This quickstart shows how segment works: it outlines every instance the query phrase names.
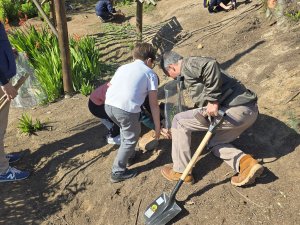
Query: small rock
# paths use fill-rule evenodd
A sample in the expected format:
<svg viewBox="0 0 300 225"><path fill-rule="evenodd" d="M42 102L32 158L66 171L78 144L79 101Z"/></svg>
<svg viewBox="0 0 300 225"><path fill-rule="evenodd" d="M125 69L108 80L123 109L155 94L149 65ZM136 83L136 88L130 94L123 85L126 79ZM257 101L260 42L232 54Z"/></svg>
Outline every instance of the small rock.
<svg viewBox="0 0 300 225"><path fill-rule="evenodd" d="M195 205L195 202L190 200L191 201L187 201L186 204L189 205Z"/></svg>
<svg viewBox="0 0 300 225"><path fill-rule="evenodd" d="M197 47L198 49L202 49L203 47L202 43L201 45L200 43Z"/></svg>

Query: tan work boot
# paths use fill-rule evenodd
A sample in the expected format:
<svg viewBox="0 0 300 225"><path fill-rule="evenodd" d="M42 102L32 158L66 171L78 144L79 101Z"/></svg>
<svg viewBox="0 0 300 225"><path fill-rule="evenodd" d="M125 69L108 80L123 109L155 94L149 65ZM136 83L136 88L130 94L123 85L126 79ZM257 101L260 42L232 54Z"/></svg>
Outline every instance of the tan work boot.
<svg viewBox="0 0 300 225"><path fill-rule="evenodd" d="M183 173L176 172L172 169L172 165L168 165L164 166L161 170L161 173L167 180L172 181L178 181L180 178L182 174ZM194 182L194 179L192 175L188 174L184 180L184 183L191 184L195 183Z"/></svg>
<svg viewBox="0 0 300 225"><path fill-rule="evenodd" d="M240 160L240 171L238 175L231 178L231 184L237 186L242 186L251 184L255 182L255 179L259 177L262 173L264 169L265 168L256 161L258 160L253 159L251 155L244 155Z"/></svg>

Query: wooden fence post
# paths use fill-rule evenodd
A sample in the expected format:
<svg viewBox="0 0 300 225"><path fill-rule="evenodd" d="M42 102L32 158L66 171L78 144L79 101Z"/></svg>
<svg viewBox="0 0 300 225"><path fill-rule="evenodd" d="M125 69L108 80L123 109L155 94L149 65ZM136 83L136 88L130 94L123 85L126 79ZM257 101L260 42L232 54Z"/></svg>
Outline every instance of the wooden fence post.
<svg viewBox="0 0 300 225"><path fill-rule="evenodd" d="M65 12L65 1L63 0L54 0L55 6L56 18L58 33L58 39L60 51L60 54L62 62L63 84L65 94L70 95L68 94L73 94L74 90L73 88L71 74L71 62L69 44L68 32L66 15Z"/></svg>
<svg viewBox="0 0 300 225"><path fill-rule="evenodd" d="M138 42L142 42L142 34L143 18L143 3L138 0L137 1L136 16L136 20L137 36L138 34L137 40Z"/></svg>

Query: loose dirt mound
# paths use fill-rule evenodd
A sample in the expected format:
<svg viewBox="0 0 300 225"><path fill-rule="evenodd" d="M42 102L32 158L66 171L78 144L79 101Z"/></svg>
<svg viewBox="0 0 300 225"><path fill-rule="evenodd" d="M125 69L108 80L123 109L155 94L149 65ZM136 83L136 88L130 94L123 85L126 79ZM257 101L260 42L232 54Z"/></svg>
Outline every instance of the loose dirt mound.
<svg viewBox="0 0 300 225"><path fill-rule="evenodd" d="M233 174L233 170L209 153L203 155L194 170L196 182L193 186L184 185L180 190L177 198L184 211L169 224L187 225L208 224L288 224L300 224L300 172L299 153L300 135L294 130L299 128L300 105L299 96L300 85L299 46L300 29L299 25L283 28L276 27L272 21L266 20L261 6L255 1L249 4L240 3L238 9L227 13L209 14L199 1L164 0L158 2L157 9L144 15L145 30L144 39L151 41L163 50L173 49L185 56L198 55L216 57L223 67L257 93L259 97L260 116L254 126L233 143L260 160L267 169L256 185L246 188L235 188L230 183L230 178ZM24 158L15 166L32 170L32 177L22 182L0 184L1 193L0 223L5 225L28 224L83 225L87 224L100 225L124 225L143 224L143 212L148 204L163 191L169 193L175 184L167 181L160 175L160 167L171 162L171 141L162 139L157 150L139 154L138 162L132 166L140 171L137 177L127 181L115 184L109 183L110 169L118 147L107 144L102 137L106 134L105 128L89 112L87 106L87 97L77 95L70 99L64 99L48 106L25 110L19 109L11 109L8 128L5 141L7 152L24 152ZM115 45L113 39L101 42L105 36L101 30L101 25L93 12L93 8L88 8L71 15L72 19L69 23L69 33L81 35L86 33L96 35L99 41L99 48L110 52L106 59L121 62L129 60L130 48ZM48 124L52 129L39 132L36 136L27 137L19 134L17 130L18 119L24 111ZM192 140L194 150L201 140L201 134L195 134ZM157 70L163 85L166 81L161 72ZM134 14L132 9L127 9L130 15ZM133 24L134 17L129 20Z"/></svg>

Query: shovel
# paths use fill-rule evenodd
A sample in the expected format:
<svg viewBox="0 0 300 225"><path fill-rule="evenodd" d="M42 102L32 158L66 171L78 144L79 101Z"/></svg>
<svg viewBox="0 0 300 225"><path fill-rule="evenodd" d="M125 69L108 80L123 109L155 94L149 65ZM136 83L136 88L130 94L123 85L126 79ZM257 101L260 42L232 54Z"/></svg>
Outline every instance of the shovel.
<svg viewBox="0 0 300 225"><path fill-rule="evenodd" d="M147 225L164 225L176 216L182 209L177 205L175 197L179 189L183 183L187 175L188 175L195 164L198 158L210 139L218 126L223 122L225 114L224 112L219 110L219 117L213 120L208 129L208 131L204 137L196 151L184 171L176 185L171 193L170 197L165 193L163 193L150 204L145 211L144 215L145 223Z"/></svg>

